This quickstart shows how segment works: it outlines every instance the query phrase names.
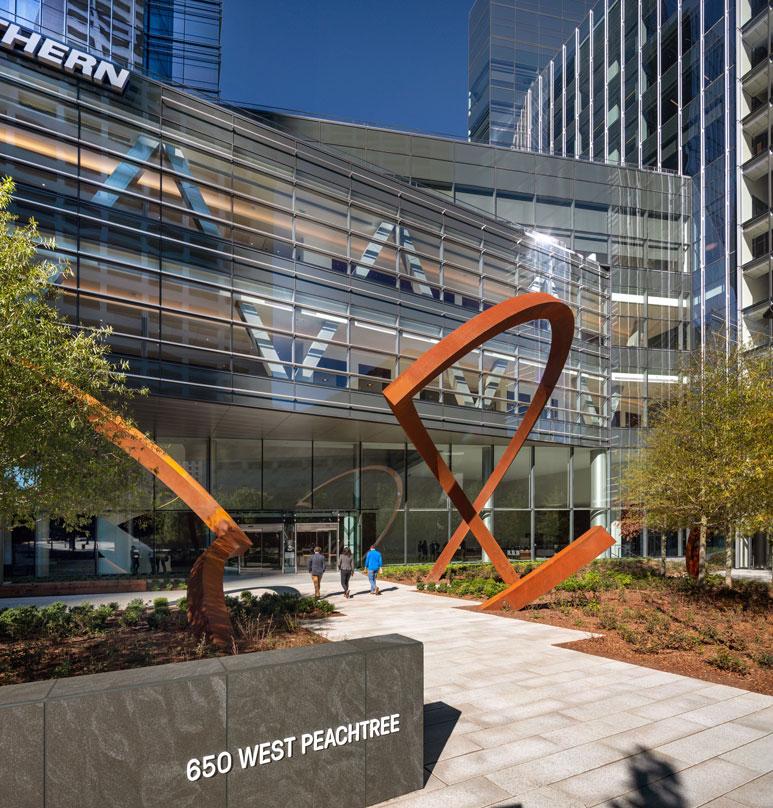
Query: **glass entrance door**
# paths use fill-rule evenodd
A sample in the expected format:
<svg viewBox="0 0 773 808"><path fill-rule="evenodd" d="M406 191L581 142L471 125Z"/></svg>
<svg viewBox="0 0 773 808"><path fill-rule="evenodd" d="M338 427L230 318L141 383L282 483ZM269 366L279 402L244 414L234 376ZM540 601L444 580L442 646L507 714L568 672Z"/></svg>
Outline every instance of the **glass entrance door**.
<svg viewBox="0 0 773 808"><path fill-rule="evenodd" d="M268 523L266 524L253 524L241 525L242 530L252 542L252 546L244 553L241 563L243 567L253 569L278 570L282 569L282 557L284 530L284 523Z"/></svg>
<svg viewBox="0 0 773 808"><path fill-rule="evenodd" d="M325 556L328 570L337 570L339 549L339 521L304 521L296 520L295 525L296 546L298 571L305 572L307 568L309 559L313 553L315 547L319 546Z"/></svg>

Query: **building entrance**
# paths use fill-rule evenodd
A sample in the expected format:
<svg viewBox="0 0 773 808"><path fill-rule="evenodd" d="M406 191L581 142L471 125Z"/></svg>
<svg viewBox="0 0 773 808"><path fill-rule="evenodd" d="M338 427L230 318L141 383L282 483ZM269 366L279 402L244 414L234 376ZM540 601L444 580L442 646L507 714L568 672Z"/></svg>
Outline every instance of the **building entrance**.
<svg viewBox="0 0 773 808"><path fill-rule="evenodd" d="M282 571L286 573L306 572L309 559L316 546L320 546L326 559L328 569L337 570L339 554L346 545L357 555L357 514L351 512L285 513L262 514L257 512L237 514L237 522L252 543L251 547L241 556L232 560L228 565L246 573Z"/></svg>
<svg viewBox="0 0 773 808"><path fill-rule="evenodd" d="M240 565L249 569L278 570L282 568L283 549L285 545L285 524L280 522L261 524L245 524L241 525L243 531L252 542L252 546L244 553Z"/></svg>
<svg viewBox="0 0 773 808"><path fill-rule="evenodd" d="M294 526L298 571L306 571L309 559L313 552L315 547L319 546L326 559L328 569L337 569L339 552L341 548L339 538L339 521L302 521L296 520Z"/></svg>

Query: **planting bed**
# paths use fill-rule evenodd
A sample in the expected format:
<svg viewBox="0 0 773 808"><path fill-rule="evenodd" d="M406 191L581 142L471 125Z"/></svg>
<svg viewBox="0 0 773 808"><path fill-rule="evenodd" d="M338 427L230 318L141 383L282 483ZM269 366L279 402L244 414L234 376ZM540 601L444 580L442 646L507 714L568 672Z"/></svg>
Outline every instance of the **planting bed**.
<svg viewBox="0 0 773 808"><path fill-rule="evenodd" d="M244 591L239 598L227 598L235 633L234 647L223 650L196 639L187 627L186 604L170 605L166 598L157 598L149 608L138 598L121 611L117 605L67 607L63 602L40 608L27 606L0 611L0 685L111 671L232 654L324 643L323 639L303 626L304 620L333 614L333 606L328 601L268 593L259 599Z"/></svg>
<svg viewBox="0 0 773 808"><path fill-rule="evenodd" d="M712 576L701 586L689 580L676 565L669 564L669 576L663 577L659 563L643 559L596 561L520 612L504 610L496 614L510 618L531 620L591 632L601 635L567 644L568 648L773 695L773 617L770 589L757 582L736 582L733 589L727 588L719 577ZM437 585L422 582L431 566L385 568L385 577L416 584L420 590L478 600L490 597L505 587L490 564L462 564L450 566L445 578ZM513 565L524 575L537 566L535 561Z"/></svg>

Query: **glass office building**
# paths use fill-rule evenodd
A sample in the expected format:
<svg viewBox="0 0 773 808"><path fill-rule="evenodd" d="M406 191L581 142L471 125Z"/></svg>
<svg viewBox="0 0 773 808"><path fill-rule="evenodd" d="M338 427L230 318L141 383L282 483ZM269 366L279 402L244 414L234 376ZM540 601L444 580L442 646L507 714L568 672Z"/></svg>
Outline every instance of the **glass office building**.
<svg viewBox="0 0 773 808"><path fill-rule="evenodd" d="M545 413L485 513L493 532L512 557L547 557L592 525L615 521L615 469L647 417L647 401L668 394L689 318L689 191L679 177L345 125L303 123L319 132L301 136L133 74L123 97L4 52L0 57L2 105L2 172L16 178L18 214L35 217L76 272L63 282L61 306L79 328L108 322L115 356L130 361L130 379L151 393L136 402L137 422L221 500L255 542L241 563L248 567L293 570L318 542L334 561L343 543L359 548L379 539L388 561L421 560L436 554L459 521L429 470L405 439L381 395L384 386L426 349L482 309L521 292L546 290L572 305L578 324L570 359ZM469 497L477 494L531 400L549 348L550 331L538 322L506 333L463 359L419 395L419 411ZM210 539L199 521L155 481L142 492L117 492L115 508L77 537L47 523L5 539L3 553L6 577L185 571ZM480 556L471 538L459 556ZM627 550L646 551L646 535Z"/></svg>
<svg viewBox="0 0 773 808"><path fill-rule="evenodd" d="M0 0L0 15L70 45L145 73L166 83L174 84L189 91L216 97L219 90L220 62L220 35L222 16L222 0L119 0L112 2L97 0Z"/></svg>
<svg viewBox="0 0 773 808"><path fill-rule="evenodd" d="M690 181L672 174L576 160L442 138L266 111L256 113L260 119L302 138L333 148L339 153L392 172L404 180L537 233L539 238L552 239L609 267L610 299L610 482L612 523L619 517L616 501L622 467L639 444L650 415L671 393L677 380L677 368L691 346L690 319L691 257ZM659 538L646 530L625 542L620 550L626 554L659 553ZM681 553L682 537L672 536L669 542L669 554Z"/></svg>
<svg viewBox="0 0 773 808"><path fill-rule="evenodd" d="M582 21L592 4L592 0L476 0L469 14L468 47L468 136L471 141L508 146L513 146L526 93L534 80L578 24Z"/></svg>
<svg viewBox="0 0 773 808"><path fill-rule="evenodd" d="M220 83L222 0L144 0L146 11L145 45L143 66L146 74L168 84L172 84L211 97L218 97Z"/></svg>
<svg viewBox="0 0 773 808"><path fill-rule="evenodd" d="M528 91L528 101L521 114L519 147L589 160L637 165L678 172L693 178L693 229L695 275L693 289L695 338L702 340L707 329L741 335L742 340L761 346L770 340L770 153L768 108L770 104L770 3L757 0L738 4L716 0L672 0L600 0L564 44Z"/></svg>

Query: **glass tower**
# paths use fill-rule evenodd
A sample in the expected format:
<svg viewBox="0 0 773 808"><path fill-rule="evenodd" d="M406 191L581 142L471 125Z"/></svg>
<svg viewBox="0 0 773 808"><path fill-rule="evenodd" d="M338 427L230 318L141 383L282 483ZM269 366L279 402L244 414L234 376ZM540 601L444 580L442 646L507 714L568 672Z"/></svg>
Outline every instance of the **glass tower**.
<svg viewBox="0 0 773 808"><path fill-rule="evenodd" d="M137 70L143 71L152 77L199 94L217 96L219 89L222 0L117 0L113 2L102 2L98 0L0 0L0 14L70 44Z"/></svg>
<svg viewBox="0 0 773 808"><path fill-rule="evenodd" d="M97 2L93 0L0 0L0 13L22 25L34 28L54 38L127 66L137 68L141 66L144 47L144 0L118 0L114 2Z"/></svg>
<svg viewBox="0 0 773 808"><path fill-rule="evenodd" d="M736 19L736 4L723 0L600 0L540 73L527 92L527 101L521 111L516 146L553 154L610 163L623 163L681 173L693 178L693 247L694 251L693 304L695 337L702 344L708 331L719 331L759 345L769 340L770 331L770 226L769 160L770 50L770 2L744 0ZM738 330L740 312L744 327Z"/></svg>
<svg viewBox="0 0 773 808"><path fill-rule="evenodd" d="M146 10L146 45L144 67L149 75L163 82L177 85L213 97L218 95L221 53L220 38L222 15L222 0L145 0Z"/></svg>
<svg viewBox="0 0 773 808"><path fill-rule="evenodd" d="M473 141L508 146L513 146L516 127L527 90L540 71L584 17L591 5L591 0L476 0L470 12L468 46L468 138Z"/></svg>

